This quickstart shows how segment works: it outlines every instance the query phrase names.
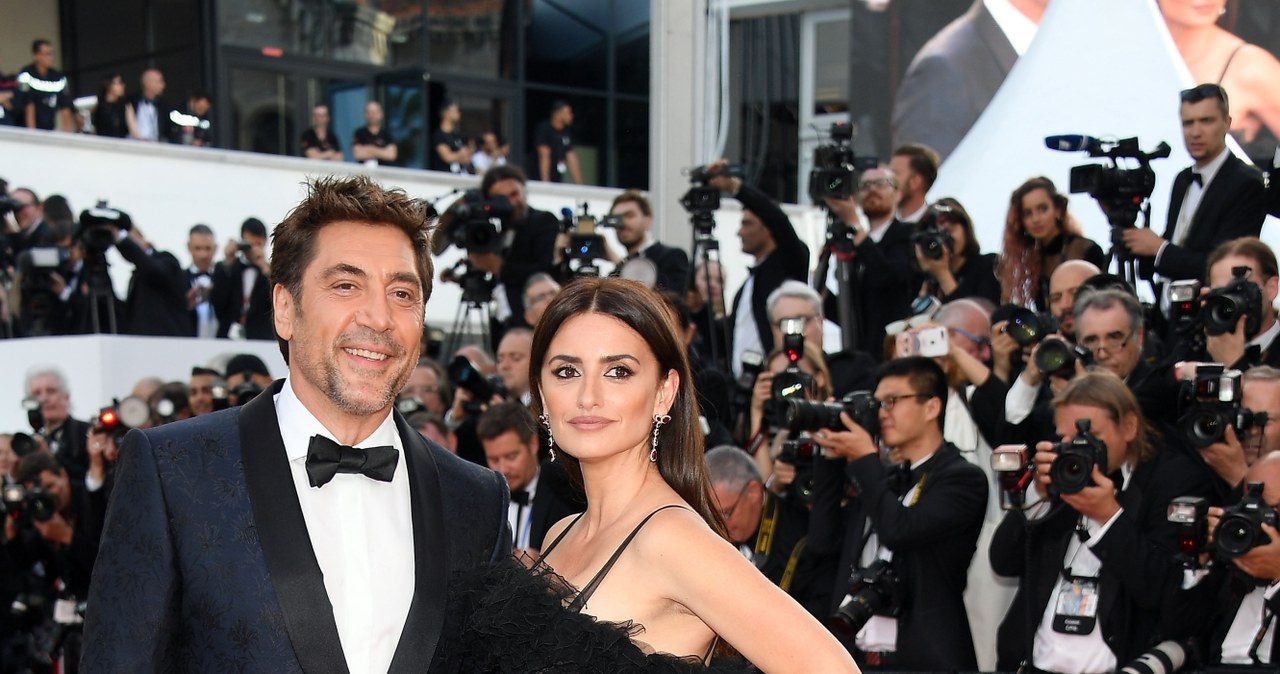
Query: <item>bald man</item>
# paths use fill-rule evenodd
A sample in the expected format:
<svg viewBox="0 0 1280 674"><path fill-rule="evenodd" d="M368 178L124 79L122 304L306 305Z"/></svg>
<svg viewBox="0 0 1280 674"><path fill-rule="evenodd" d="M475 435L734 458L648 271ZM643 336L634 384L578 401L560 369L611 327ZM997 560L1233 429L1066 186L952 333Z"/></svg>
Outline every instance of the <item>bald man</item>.
<svg viewBox="0 0 1280 674"><path fill-rule="evenodd" d="M1070 260L1059 265L1050 277L1049 294L1049 310L1061 323L1061 332L1064 337L1075 340L1075 328L1072 308L1078 288L1088 279L1100 273L1100 269L1094 264L1084 260Z"/></svg>

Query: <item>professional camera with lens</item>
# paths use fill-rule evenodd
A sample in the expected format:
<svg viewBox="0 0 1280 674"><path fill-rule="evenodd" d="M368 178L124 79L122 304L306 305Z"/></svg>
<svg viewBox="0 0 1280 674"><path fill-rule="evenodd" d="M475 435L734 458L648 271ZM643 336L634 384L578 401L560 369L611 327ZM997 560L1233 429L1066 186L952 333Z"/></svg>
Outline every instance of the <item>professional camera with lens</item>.
<svg viewBox="0 0 1280 674"><path fill-rule="evenodd" d="M263 392L262 387L255 383L250 377L246 376L243 382L232 388L229 393L235 401L237 406L243 406Z"/></svg>
<svg viewBox="0 0 1280 674"><path fill-rule="evenodd" d="M794 479L788 486L787 494L797 499L802 503L811 503L814 495L814 460L821 450L810 437L803 436L789 439L783 442L776 461L789 464L795 467L796 474Z"/></svg>
<svg viewBox="0 0 1280 674"><path fill-rule="evenodd" d="M1267 412L1254 412L1241 406L1242 394L1242 373L1237 370L1227 370L1223 365L1215 363L1197 364L1193 380L1183 383L1180 402L1181 414L1178 424L1183 435L1193 447L1200 449L1224 440L1226 429L1232 426L1238 435L1252 427L1266 424Z"/></svg>
<svg viewBox="0 0 1280 674"><path fill-rule="evenodd" d="M934 260L941 260L947 252L954 254L954 239L949 230L945 228L940 220L951 217L952 209L944 204L934 204L929 207L918 223L915 231L912 236L912 241L926 258Z"/></svg>
<svg viewBox="0 0 1280 674"><path fill-rule="evenodd" d="M615 216L609 216L599 219L589 214L589 203L583 202L580 206L580 214L575 218L571 209L567 208L563 209L562 230L569 235L569 243L565 259L578 264L577 269L571 266L570 270L579 275L598 275L598 271L592 263L597 260L607 258L605 238L600 234L600 227L615 228L621 226L621 219Z"/></svg>
<svg viewBox="0 0 1280 674"><path fill-rule="evenodd" d="M1205 326L1205 332L1209 335L1220 335L1233 332L1241 316L1247 316L1244 327L1246 340L1256 337L1261 327L1262 292L1259 286L1247 279L1251 269L1245 265L1232 268L1233 277L1225 287L1212 290L1205 296L1201 313Z"/></svg>
<svg viewBox="0 0 1280 674"><path fill-rule="evenodd" d="M466 356L456 356L450 363L447 369L447 377L455 389L463 389L472 394L472 400L464 407L468 414L477 414L481 412L482 406L487 404L495 395L508 399L510 395L500 377L496 375L485 377Z"/></svg>
<svg viewBox="0 0 1280 674"><path fill-rule="evenodd" d="M117 209L109 207L107 201L98 201L95 207L81 212L77 236L88 253L103 253L115 245L118 231L128 231L132 229L132 222L129 215Z"/></svg>
<svg viewBox="0 0 1280 674"><path fill-rule="evenodd" d="M804 400L814 389L815 381L812 375L803 371L799 366L804 350L804 319L783 319L781 326L783 337L783 350L788 360L783 370L773 375L771 390L771 398L764 403L763 420L768 429L775 430L781 429L786 402L790 400Z"/></svg>
<svg viewBox="0 0 1280 674"><path fill-rule="evenodd" d="M854 127L847 123L833 123L829 131L831 142L814 148L814 166L809 175L809 195L814 204L820 204L827 198L846 199L856 194L860 172L877 167L878 161L875 157L857 157L853 150Z"/></svg>
<svg viewBox="0 0 1280 674"><path fill-rule="evenodd" d="M1081 362L1086 368L1094 363L1093 353L1088 349L1080 345L1073 346L1065 341L1056 339L1050 339L1042 342L1036 351L1034 357L1034 361L1038 369L1046 376L1058 376L1069 377L1074 375L1076 362Z"/></svg>
<svg viewBox="0 0 1280 674"><path fill-rule="evenodd" d="M52 495L38 485L27 488L21 484L13 483L0 487L0 506L4 513L19 523L36 522L48 522L56 512L56 502Z"/></svg>
<svg viewBox="0 0 1280 674"><path fill-rule="evenodd" d="M832 619L831 627L841 634L852 638L875 615L894 617L900 615L902 608L902 583L889 561L877 560L867 567L856 570L850 578L848 594L841 603Z"/></svg>
<svg viewBox="0 0 1280 674"><path fill-rule="evenodd" d="M691 187L681 198L681 204L686 211L690 213L695 235L704 239L711 238L715 223L713 215L721 206L721 197L719 188L709 184L712 179L719 176L743 178L742 166L728 165L713 173L708 166L699 166L688 171Z"/></svg>
<svg viewBox="0 0 1280 674"><path fill-rule="evenodd" d="M1063 151L1085 151L1091 157L1107 160L1101 164L1089 164L1073 167L1070 172L1070 193L1088 193L1102 205L1114 225L1134 227L1139 204L1151 197L1155 186L1155 174L1150 165L1151 160L1167 158L1172 150L1167 143L1162 142L1152 152L1143 152L1136 137L1110 141L1104 141L1086 136L1051 136L1045 139L1047 148ZM1120 159L1135 159L1140 166L1131 169L1119 168Z"/></svg>
<svg viewBox="0 0 1280 674"><path fill-rule="evenodd" d="M446 232L450 243L468 252L477 253L494 253L501 252L503 245L502 229L514 212L512 204L505 196L499 195L487 199L478 188L465 191L461 198L454 202L441 218L440 225Z"/></svg>
<svg viewBox="0 0 1280 674"><path fill-rule="evenodd" d="M744 352L741 358L741 374L735 382L732 401L732 409L739 410L748 409L754 386L759 375L763 369L763 356L757 351L749 350Z"/></svg>
<svg viewBox="0 0 1280 674"><path fill-rule="evenodd" d="M1093 484L1092 473L1095 465L1102 474L1108 473L1107 447L1104 442L1090 433L1091 423L1088 419L1080 419L1075 422L1077 433L1070 441L1060 442L1053 447L1057 455L1050 467L1051 491L1054 495L1074 494Z"/></svg>
<svg viewBox="0 0 1280 674"><path fill-rule="evenodd" d="M1199 553L1206 548L1208 539L1207 515L1208 503L1203 497L1181 496L1173 499L1167 507L1167 520L1173 527L1178 545L1178 555L1184 564L1190 566L1197 566Z"/></svg>
<svg viewBox="0 0 1280 674"><path fill-rule="evenodd" d="M1041 341L1047 335L1061 331L1061 322L1050 313L1046 312L1037 313L1021 307L1014 310L1007 320L1005 330L1015 341L1018 345L1023 347L1035 344Z"/></svg>
<svg viewBox="0 0 1280 674"><path fill-rule="evenodd" d="M0 194L0 217L3 217L22 208L23 204L7 194Z"/></svg>
<svg viewBox="0 0 1280 674"><path fill-rule="evenodd" d="M791 400L786 401L783 413L784 426L794 433L827 429L840 431L846 429L839 416L842 412L846 414L871 435L875 436L878 432L878 415L879 405L869 391L854 391L845 396L840 402L832 403L819 401Z"/></svg>
<svg viewBox="0 0 1280 674"><path fill-rule="evenodd" d="M114 400L111 406L101 408L99 414L92 420L91 425L94 431L111 433L118 448L122 442L124 435L131 429L145 426L150 419L151 410L146 401L134 396L129 396L122 400Z"/></svg>
<svg viewBox="0 0 1280 674"><path fill-rule="evenodd" d="M1240 556L1257 546L1268 544L1271 540L1262 527L1263 523L1278 528L1277 515L1274 508L1263 501L1263 483L1252 482L1248 484L1245 496L1236 505L1225 508L1213 536L1218 553L1228 559Z"/></svg>

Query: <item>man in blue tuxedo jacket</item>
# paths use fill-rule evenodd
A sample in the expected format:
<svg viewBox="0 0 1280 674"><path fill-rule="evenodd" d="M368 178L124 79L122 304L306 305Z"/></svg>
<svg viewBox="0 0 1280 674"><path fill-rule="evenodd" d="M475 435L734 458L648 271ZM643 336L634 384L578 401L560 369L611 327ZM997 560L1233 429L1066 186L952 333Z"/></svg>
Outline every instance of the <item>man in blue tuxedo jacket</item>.
<svg viewBox="0 0 1280 674"><path fill-rule="evenodd" d="M83 662L84 672L202 671L303 672L421 672L432 660L448 612L446 585L450 572L510 554L506 485L500 475L458 459L415 433L392 407L418 359L425 302L431 291L432 268L423 213L402 191L385 191L364 177L319 179L274 232L271 273L274 326L290 373L247 405L126 436L90 595Z"/></svg>

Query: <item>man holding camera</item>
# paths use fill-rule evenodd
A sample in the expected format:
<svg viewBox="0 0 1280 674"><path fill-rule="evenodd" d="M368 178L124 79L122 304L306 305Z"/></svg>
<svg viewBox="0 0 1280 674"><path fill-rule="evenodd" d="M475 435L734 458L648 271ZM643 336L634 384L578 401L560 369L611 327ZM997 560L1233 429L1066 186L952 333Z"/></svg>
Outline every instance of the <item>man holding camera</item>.
<svg viewBox="0 0 1280 674"><path fill-rule="evenodd" d="M1245 236L1258 236L1266 213L1264 182L1259 171L1235 156L1225 144L1231 124L1227 92L1218 84L1203 84L1182 92L1180 112L1185 146L1194 161L1194 166L1184 170L1175 178L1163 237L1148 228L1128 228L1123 233L1124 244L1139 260L1142 277L1151 279L1154 273L1171 280L1199 278L1205 267L1206 252L1225 241Z"/></svg>
<svg viewBox="0 0 1280 674"><path fill-rule="evenodd" d="M216 253L216 238L211 228L203 224L196 224L190 229L187 246L192 262L186 271L190 287L186 297L194 330L191 335L203 338L215 338L217 331L217 321L211 301L213 281L218 268L213 259Z"/></svg>
<svg viewBox="0 0 1280 674"><path fill-rule="evenodd" d="M902 464L890 470L882 462L878 446L870 433L842 411L843 428L819 430L813 437L828 455L838 455L848 461L846 470L860 501L860 516L870 523L870 537L862 536L862 525L847 526L835 592L837 621L843 618L849 631L856 631L853 641L858 662L871 668L930 670L976 669L976 658L963 598L967 572L983 520L989 486L982 470L964 460L954 446L943 440L943 423L949 387L940 366L930 358L916 356L892 360L879 367L875 390L880 440ZM868 620L868 597L880 587L879 607ZM869 578L863 585L850 587L850 567L857 568L856 577Z"/></svg>
<svg viewBox="0 0 1280 674"><path fill-rule="evenodd" d="M1237 412L1232 410L1232 423L1223 424L1220 440L1200 448L1200 455L1221 481L1220 491L1238 493L1248 471L1258 458L1272 452L1280 451L1280 369L1262 365L1247 370L1241 375L1239 400L1235 405L1242 410L1248 410L1248 427L1236 429Z"/></svg>
<svg viewBox="0 0 1280 674"><path fill-rule="evenodd" d="M506 308L499 304L498 320L509 320L514 324L523 324L524 318L523 290L528 279L536 272L555 274L556 243L560 230L560 224L553 214L532 208L526 201L526 175L518 166L503 165L491 168L482 178L481 191L485 199L505 198L510 204L512 213L503 221L502 248L497 252L480 252L468 251L468 261L476 268L491 274L500 281Z"/></svg>
<svg viewBox="0 0 1280 674"><path fill-rule="evenodd" d="M1033 671L1067 674L1095 674L1115 671L1152 645L1161 613L1168 605L1179 570L1174 532L1166 517L1166 507L1177 495L1209 496L1209 482L1187 454L1156 446L1134 393L1110 371L1093 371L1075 377L1053 400L1054 422L1062 443L1039 442L1026 469L1031 471L1036 488L1025 496L1030 509L1009 511L994 535L989 553L994 571L1007 577L1022 577L1017 597L999 628L999 670L1011 671L1023 663Z"/></svg>
<svg viewBox="0 0 1280 674"><path fill-rule="evenodd" d="M239 241L229 240L224 251L224 261L215 274L210 299L218 321L217 337L237 339L276 339L271 315L269 282L270 266L266 258L267 231L264 224L256 218L250 217L242 223Z"/></svg>
<svg viewBox="0 0 1280 674"><path fill-rule="evenodd" d="M1227 365L1233 369L1245 370L1257 365L1280 367L1280 327L1275 306L1280 289L1280 275L1275 254L1266 244L1254 237L1244 237L1222 243L1209 255L1205 280L1210 289L1201 310L1214 315L1237 316L1235 323L1230 330L1223 331L1227 326L1206 326L1205 347L1209 360ZM1245 274L1238 278L1234 272L1242 267Z"/></svg>
<svg viewBox="0 0 1280 674"><path fill-rule="evenodd" d="M652 236L652 207L647 197L639 190L626 190L614 199L609 214L619 220L616 230L617 239L626 249L626 257L618 258L610 249L610 255L618 266L618 273L628 278L652 277L655 289L684 293L689 283L689 259L684 250L655 241ZM628 269L636 266L649 269L644 272Z"/></svg>
<svg viewBox="0 0 1280 674"><path fill-rule="evenodd" d="M61 371L53 367L38 366L27 373L26 380L26 396L39 404L41 425L36 431L47 441L50 451L66 469L73 482L82 485L88 466L86 440L89 424L71 417L70 412L69 392L66 379Z"/></svg>
<svg viewBox="0 0 1280 674"><path fill-rule="evenodd" d="M28 499L21 508L21 526L30 525L30 532L19 531L20 523L13 518L5 518L5 543L11 546L15 543L24 549L14 556L43 564L50 591L54 593L56 582L60 580L69 596L82 601L87 598L90 580L100 538L106 503L103 490L88 491L73 482L55 457L43 452L32 452L19 462L16 478L27 491ZM49 499L43 507L35 506L30 497L42 492Z"/></svg>
<svg viewBox="0 0 1280 674"><path fill-rule="evenodd" d="M124 332L135 335L184 337L193 335L192 316L188 300L191 284L189 277L176 257L167 251L158 251L152 248L139 229L124 216L122 226L117 229L116 247L124 258L135 266L130 282L125 305Z"/></svg>

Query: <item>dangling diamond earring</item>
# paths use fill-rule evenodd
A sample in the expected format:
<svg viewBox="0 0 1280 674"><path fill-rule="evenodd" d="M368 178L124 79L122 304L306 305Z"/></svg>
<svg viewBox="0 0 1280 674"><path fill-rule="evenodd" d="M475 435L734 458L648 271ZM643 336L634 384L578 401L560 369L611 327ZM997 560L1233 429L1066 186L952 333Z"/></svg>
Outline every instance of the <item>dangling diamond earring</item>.
<svg viewBox="0 0 1280 674"><path fill-rule="evenodd" d="M539 420L545 428L547 433L549 445L550 461L555 462L554 439L552 433L548 416L545 413L538 416Z"/></svg>
<svg viewBox="0 0 1280 674"><path fill-rule="evenodd" d="M654 422L652 437L652 447L649 456L650 461L656 463L660 428L671 421L670 415L664 414L655 414L653 418Z"/></svg>

